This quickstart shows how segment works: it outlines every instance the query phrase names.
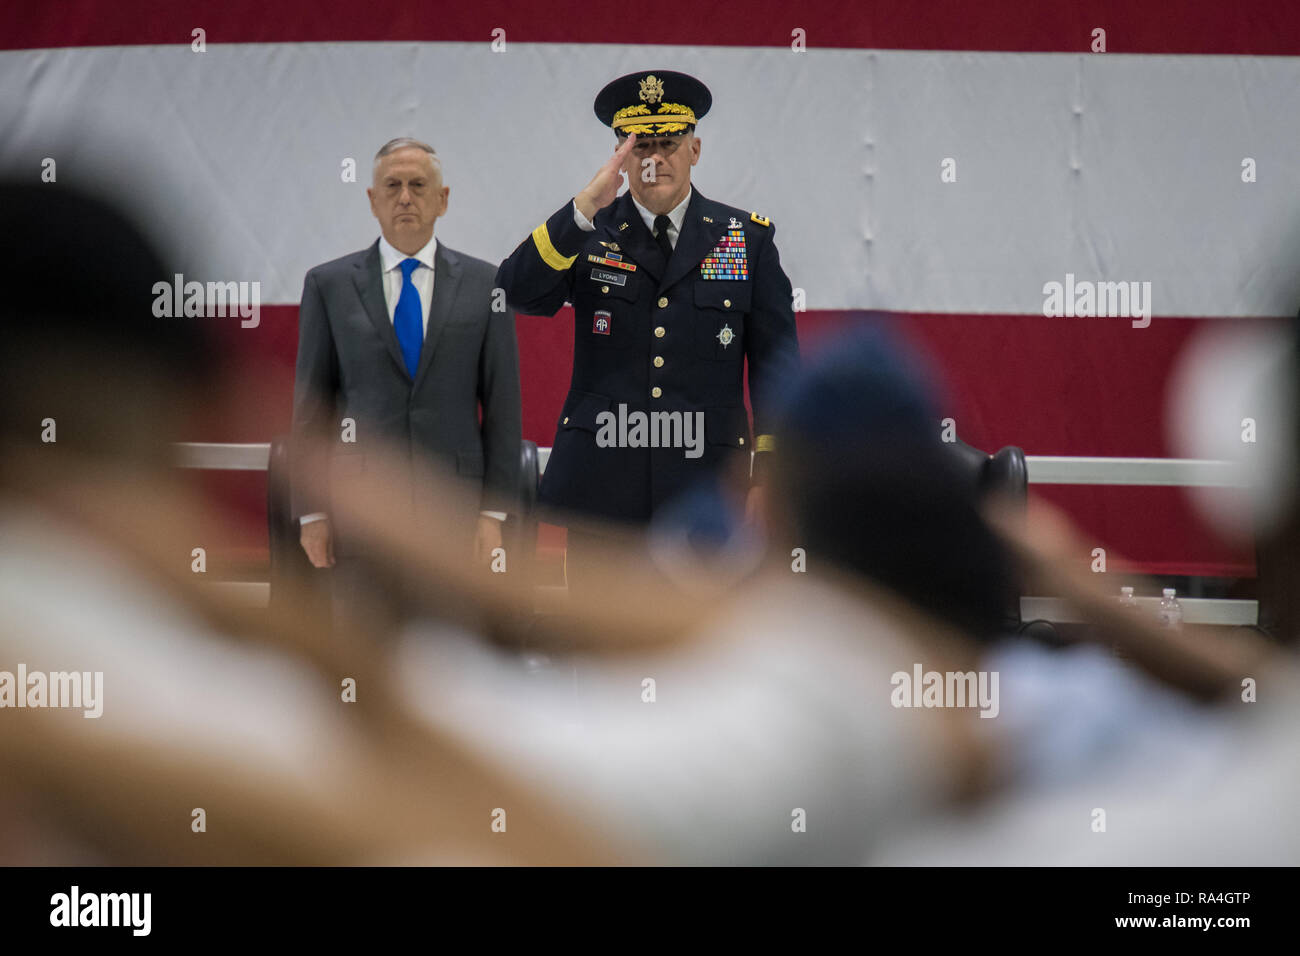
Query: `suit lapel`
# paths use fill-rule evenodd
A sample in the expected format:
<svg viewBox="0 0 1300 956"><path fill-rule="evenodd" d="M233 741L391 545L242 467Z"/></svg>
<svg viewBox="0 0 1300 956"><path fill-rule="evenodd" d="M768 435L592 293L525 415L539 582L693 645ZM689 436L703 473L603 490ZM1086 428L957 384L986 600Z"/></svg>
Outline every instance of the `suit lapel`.
<svg viewBox="0 0 1300 956"><path fill-rule="evenodd" d="M604 235L619 246L619 253L625 255L656 282L664 273L666 265L662 254L632 201L630 193L624 193L611 208L611 212L604 228ZM627 227L620 228L625 222Z"/></svg>
<svg viewBox="0 0 1300 956"><path fill-rule="evenodd" d="M429 308L428 320L414 384L418 388L431 363L437 342L446 324L454 313L454 304L461 278L461 270L455 253L439 241L435 251L433 293Z"/></svg>
<svg viewBox="0 0 1300 956"><path fill-rule="evenodd" d="M727 222L697 190L693 190L673 253L660 286L661 291L670 287L691 272L718 243L727 229ZM709 215L713 222L704 222L705 215Z"/></svg>
<svg viewBox="0 0 1300 956"><path fill-rule="evenodd" d="M362 303L376 333L385 344L398 369L403 375L407 375L405 363L387 308L383 287L382 265L377 240L356 268L353 279Z"/></svg>

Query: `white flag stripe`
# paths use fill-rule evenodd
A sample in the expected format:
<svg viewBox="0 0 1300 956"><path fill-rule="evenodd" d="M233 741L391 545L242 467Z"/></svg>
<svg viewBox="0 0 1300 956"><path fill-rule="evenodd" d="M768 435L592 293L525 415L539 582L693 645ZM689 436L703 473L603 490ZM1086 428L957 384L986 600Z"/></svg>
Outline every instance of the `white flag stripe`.
<svg viewBox="0 0 1300 956"><path fill-rule="evenodd" d="M62 126L83 137L61 162L59 182L71 182L94 166L145 178L136 198L166 226L187 276L262 282L263 304L297 303L306 269L368 243L378 231L364 197L374 150L395 134L427 138L442 155L452 202L438 234L453 247L496 262L587 180L614 141L590 111L593 95L608 78L639 67L683 69L710 85L716 106L699 128L704 147L694 182L710 197L755 209L775 222L785 267L811 309L872 308L961 313L1040 314L1043 284L1072 273L1082 280L1151 282L1156 315L1292 315L1300 295L1300 123L1300 58L816 50L801 54L769 48L516 44L495 55L486 43L214 44L202 55L183 45L0 52L6 133L0 157L33 170L51 149L50 130ZM357 160L357 183L340 181L343 158ZM1258 182L1242 183L1241 161L1257 162ZM955 159L957 182L940 182L943 159Z"/></svg>

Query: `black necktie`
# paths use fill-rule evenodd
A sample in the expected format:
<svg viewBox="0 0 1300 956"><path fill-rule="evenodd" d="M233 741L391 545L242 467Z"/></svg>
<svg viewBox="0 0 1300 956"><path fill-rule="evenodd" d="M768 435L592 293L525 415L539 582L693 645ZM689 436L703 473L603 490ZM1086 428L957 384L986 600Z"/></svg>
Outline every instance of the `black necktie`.
<svg viewBox="0 0 1300 956"><path fill-rule="evenodd" d="M658 245L663 254L666 262L670 259L672 254L673 248L668 235L668 231L670 224L670 218L666 215L658 215L654 221L654 226L656 234L655 238Z"/></svg>

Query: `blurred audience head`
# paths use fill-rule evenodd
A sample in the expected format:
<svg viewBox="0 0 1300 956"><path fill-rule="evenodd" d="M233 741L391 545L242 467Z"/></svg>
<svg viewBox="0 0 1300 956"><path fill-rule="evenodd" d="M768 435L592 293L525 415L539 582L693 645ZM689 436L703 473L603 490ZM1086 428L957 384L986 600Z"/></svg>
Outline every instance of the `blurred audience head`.
<svg viewBox="0 0 1300 956"><path fill-rule="evenodd" d="M853 329L810 360L784 396L778 424L779 453L774 466L774 533L806 551L809 568L821 560L884 586L975 637L992 637L1001 630L1014 591L1008 554L981 518L978 489L951 443L943 442L933 380L918 357L904 347L877 317Z"/></svg>
<svg viewBox="0 0 1300 956"><path fill-rule="evenodd" d="M0 351L0 451L0 462L22 461L40 471L129 459L140 464L162 465L183 423L194 411L212 367L200 319L159 318L154 315L154 283L171 282L173 271L140 227L116 205L69 186L0 179L0 226L11 245L0 261L0 282L7 291L0 304L0 326L6 346Z"/></svg>
<svg viewBox="0 0 1300 956"><path fill-rule="evenodd" d="M1166 416L1168 442L1174 457L1229 462L1234 466L1233 487L1189 487L1182 490L1204 521L1227 542L1255 551L1260 603L1259 624L1270 634L1293 645L1300 640L1300 488L1297 484L1297 467L1300 462L1300 322L1244 321L1205 324L1180 355L1169 382Z"/></svg>

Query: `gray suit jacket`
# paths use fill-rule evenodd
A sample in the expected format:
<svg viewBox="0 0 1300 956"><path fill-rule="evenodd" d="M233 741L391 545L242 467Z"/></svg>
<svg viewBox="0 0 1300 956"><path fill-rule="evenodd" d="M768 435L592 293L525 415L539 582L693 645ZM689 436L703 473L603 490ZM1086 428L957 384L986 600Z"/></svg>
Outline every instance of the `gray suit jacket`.
<svg viewBox="0 0 1300 956"><path fill-rule="evenodd" d="M482 510L509 511L516 496L521 444L521 404L516 335L511 311L492 312L496 266L452 250L440 241L436 246L433 293L426 333L414 382L406 369L385 301L378 240L367 249L318 266L307 272L300 309L293 415L293 516L330 510L328 500L310 495L299 476L311 468L318 474L336 474L340 459L350 474L364 473L367 450L381 444L441 464L477 489ZM328 461L306 452L302 438L326 439L336 451ZM341 442L341 423L346 417L355 420L355 444Z"/></svg>

